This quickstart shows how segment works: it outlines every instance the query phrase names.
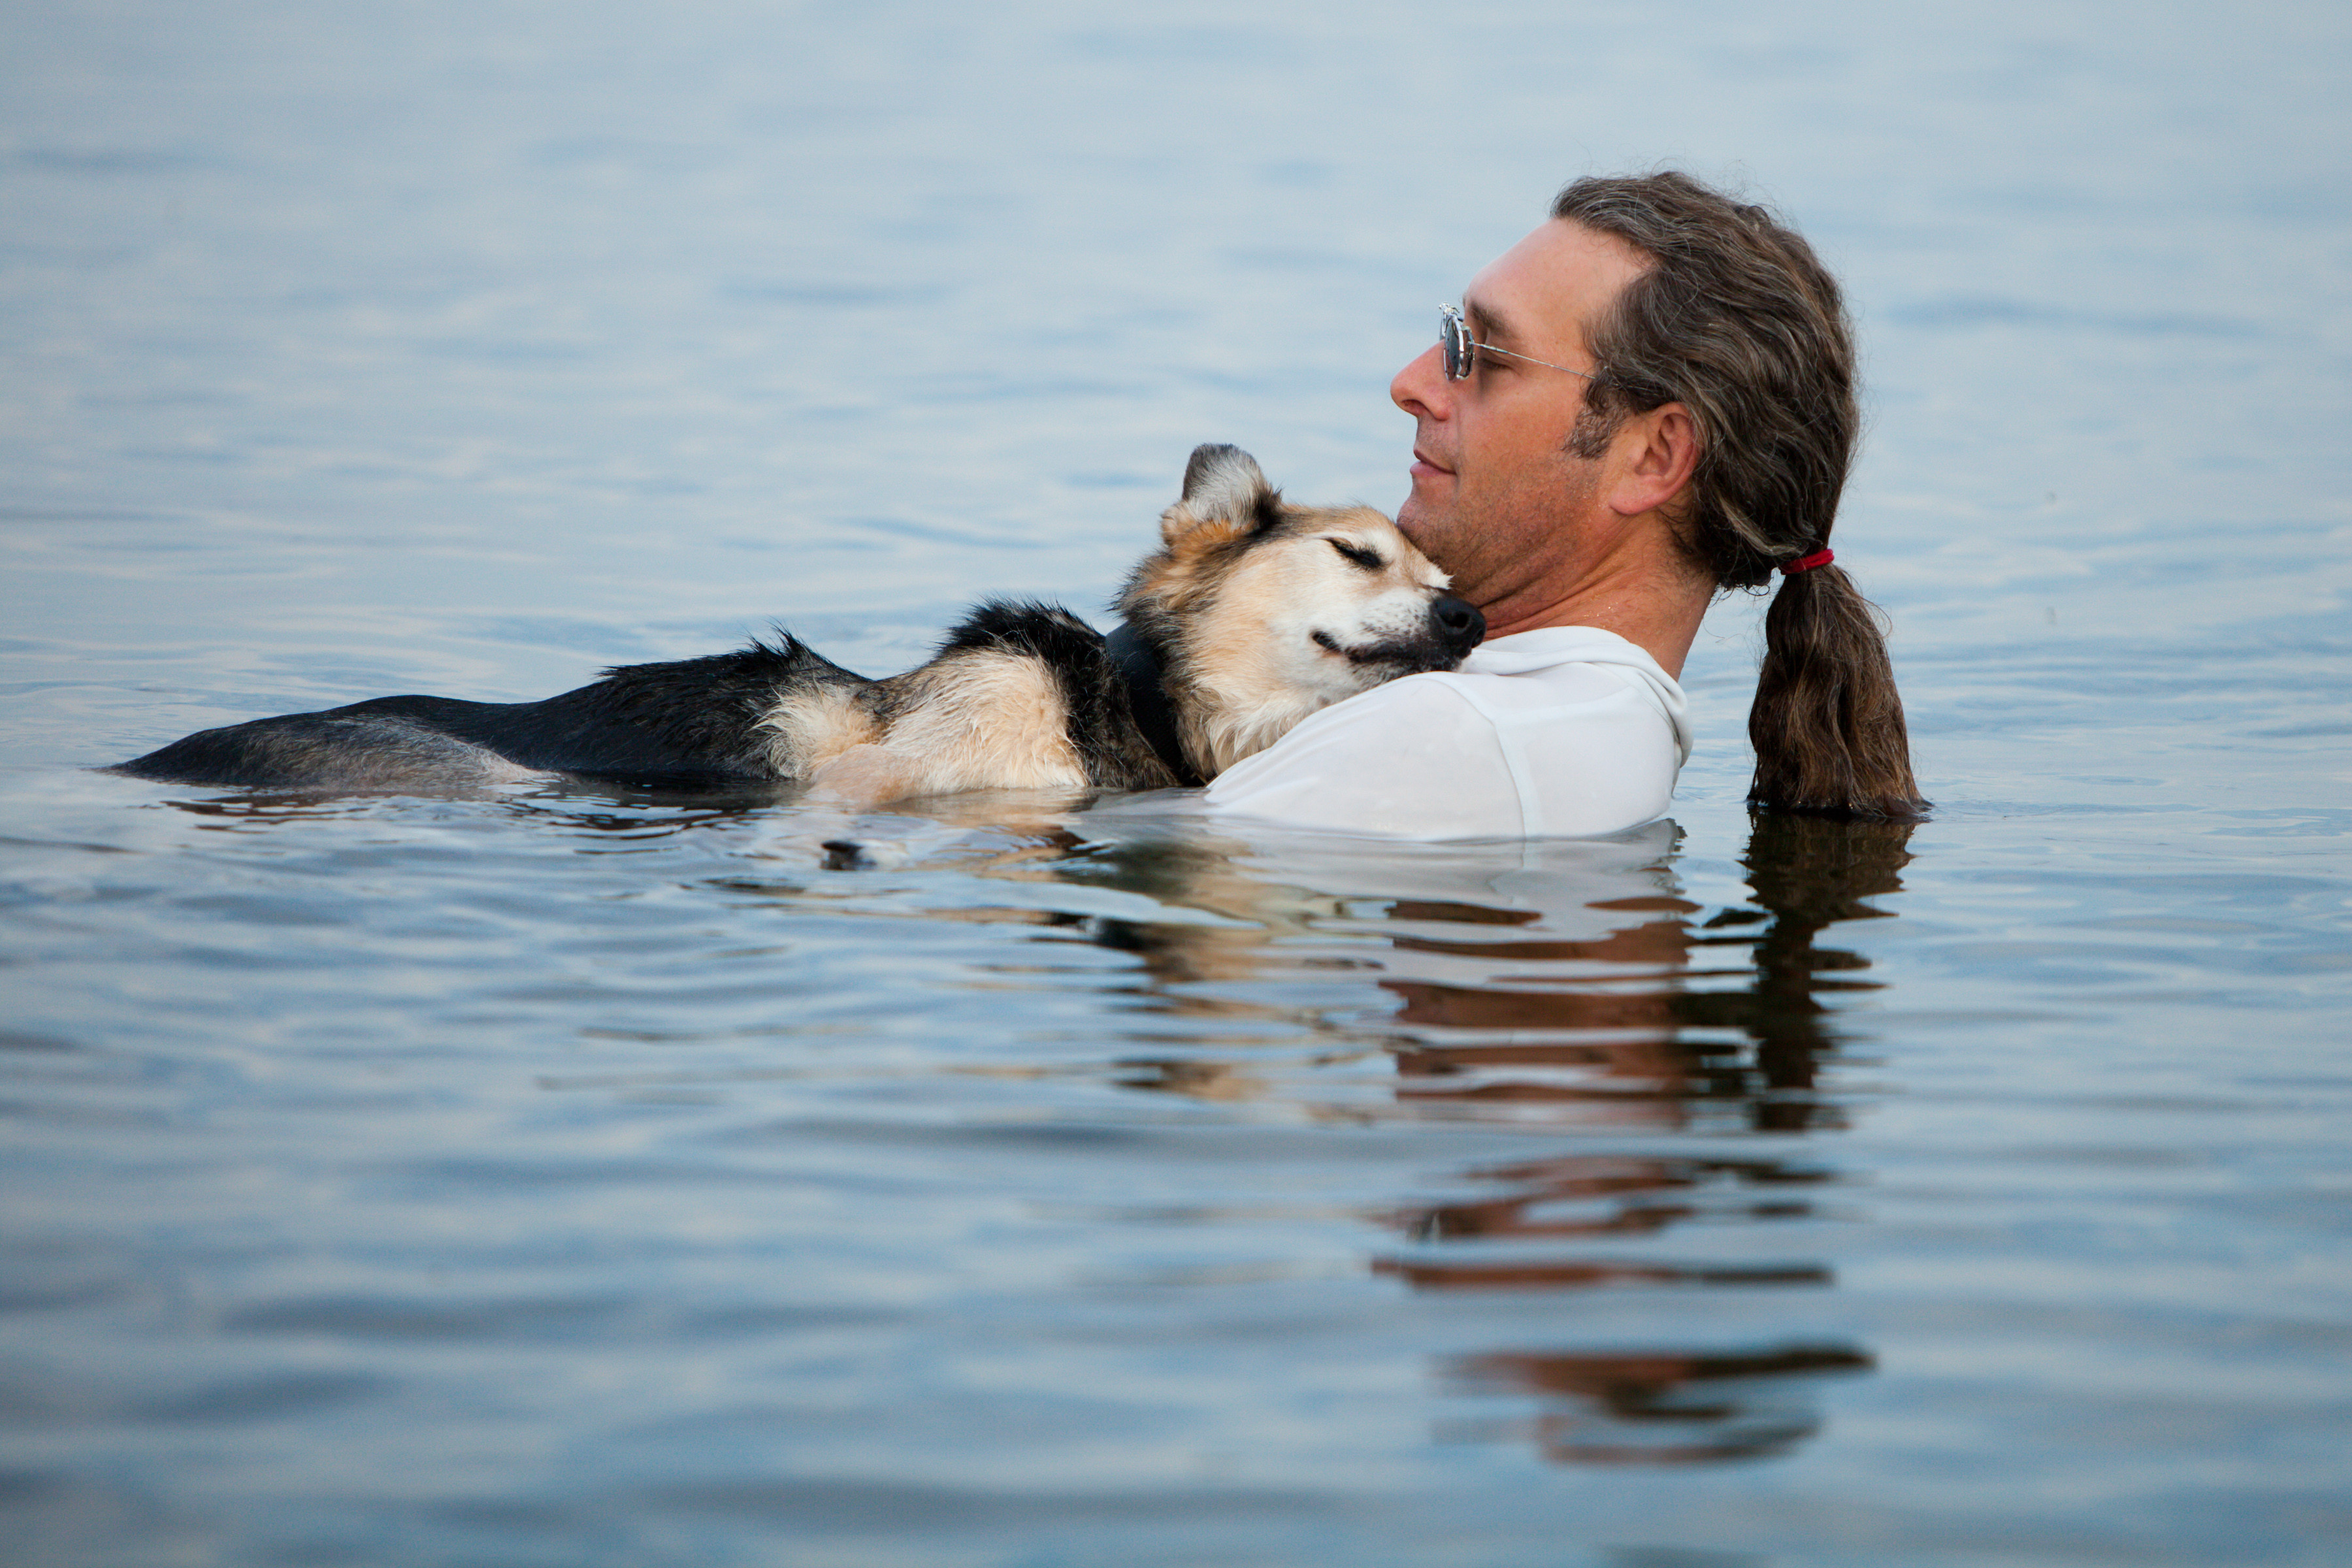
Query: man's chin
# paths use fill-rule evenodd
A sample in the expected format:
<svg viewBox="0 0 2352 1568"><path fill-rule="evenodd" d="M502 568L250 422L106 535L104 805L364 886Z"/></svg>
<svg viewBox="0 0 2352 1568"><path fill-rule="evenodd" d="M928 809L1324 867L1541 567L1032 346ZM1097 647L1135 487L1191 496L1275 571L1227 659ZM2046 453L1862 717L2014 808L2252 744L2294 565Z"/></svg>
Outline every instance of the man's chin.
<svg viewBox="0 0 2352 1568"><path fill-rule="evenodd" d="M1395 521L1400 531L1419 548L1434 558L1432 542L1444 536L1443 513L1439 508L1424 500L1417 484L1415 489L1398 508Z"/></svg>

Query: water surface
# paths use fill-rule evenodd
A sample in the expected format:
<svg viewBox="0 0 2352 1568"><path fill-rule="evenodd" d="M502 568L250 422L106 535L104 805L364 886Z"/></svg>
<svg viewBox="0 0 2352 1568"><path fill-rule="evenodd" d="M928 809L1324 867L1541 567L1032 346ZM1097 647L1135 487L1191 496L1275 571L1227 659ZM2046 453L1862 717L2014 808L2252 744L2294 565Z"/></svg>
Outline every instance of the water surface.
<svg viewBox="0 0 2352 1568"><path fill-rule="evenodd" d="M2352 26L2336 9L1966 5L1915 16L1589 6L1196 8L454 5L350 12L272 5L22 9L0 24L0 788L9 820L0 860L0 1527L26 1563L2333 1563L2352 1552L2352 1313L2346 612L2352 237L2339 102ZM1013 590L1100 612L1200 440L1238 440L1300 500L1396 502L1409 430L1382 392L1463 286L1575 174L1668 162L1754 187L1790 210L1848 282L1867 352L1873 422L1837 548L1888 612L1933 818L1915 829L1750 816L1741 804L1755 605L1720 605L1687 670L1701 739L1670 822L1601 842L1397 847L1202 822L1173 803L980 799L842 820L781 791L688 800L574 789L322 801L158 786L86 772L205 725L409 690L528 700L620 661L706 653L781 620L855 668L903 668L971 595Z"/></svg>

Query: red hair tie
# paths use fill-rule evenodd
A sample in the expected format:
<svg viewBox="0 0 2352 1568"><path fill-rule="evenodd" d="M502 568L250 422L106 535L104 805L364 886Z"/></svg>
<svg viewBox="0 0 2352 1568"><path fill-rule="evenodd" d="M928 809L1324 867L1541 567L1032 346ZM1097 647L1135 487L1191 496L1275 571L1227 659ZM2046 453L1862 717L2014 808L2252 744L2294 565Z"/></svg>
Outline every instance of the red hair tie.
<svg viewBox="0 0 2352 1568"><path fill-rule="evenodd" d="M1785 577L1831 563L1834 559L1833 552L1825 545L1816 552L1782 565L1780 569Z"/></svg>

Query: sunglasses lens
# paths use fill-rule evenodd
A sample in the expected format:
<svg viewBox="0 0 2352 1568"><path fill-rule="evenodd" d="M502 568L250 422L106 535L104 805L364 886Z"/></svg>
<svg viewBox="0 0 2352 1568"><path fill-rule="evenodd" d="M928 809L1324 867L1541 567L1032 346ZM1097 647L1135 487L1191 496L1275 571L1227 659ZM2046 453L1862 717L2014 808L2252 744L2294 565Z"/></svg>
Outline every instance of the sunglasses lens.
<svg viewBox="0 0 2352 1568"><path fill-rule="evenodd" d="M1465 320L1451 307L1442 310L1440 335L1446 372L1449 379L1464 379L1467 374L1471 346Z"/></svg>

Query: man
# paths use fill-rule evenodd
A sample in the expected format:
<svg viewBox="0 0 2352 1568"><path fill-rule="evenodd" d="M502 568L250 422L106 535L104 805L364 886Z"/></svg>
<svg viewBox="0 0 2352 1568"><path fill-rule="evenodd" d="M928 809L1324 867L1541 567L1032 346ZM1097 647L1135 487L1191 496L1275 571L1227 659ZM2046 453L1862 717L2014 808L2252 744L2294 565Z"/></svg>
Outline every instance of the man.
<svg viewBox="0 0 2352 1568"><path fill-rule="evenodd" d="M1917 814L1899 700L1871 609L1831 560L1826 543L1858 425L1851 336L1835 284L1802 240L1760 208L1738 204L1682 174L1579 181L1559 194L1549 220L1476 276L1434 345L1398 374L1391 397L1417 422L1410 492L1397 521L1488 619L1488 640L1454 673L1409 677L1326 710L1212 783L1211 809L1350 831L1426 838L1596 836L1637 826L1666 812L1691 738L1677 678L1714 593L1787 574L1768 621L1766 661L1750 724L1759 756L1754 798L1767 805L1880 816Z"/></svg>

